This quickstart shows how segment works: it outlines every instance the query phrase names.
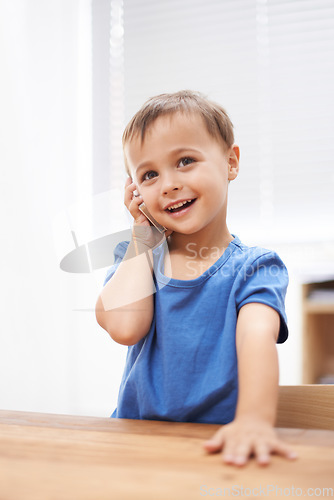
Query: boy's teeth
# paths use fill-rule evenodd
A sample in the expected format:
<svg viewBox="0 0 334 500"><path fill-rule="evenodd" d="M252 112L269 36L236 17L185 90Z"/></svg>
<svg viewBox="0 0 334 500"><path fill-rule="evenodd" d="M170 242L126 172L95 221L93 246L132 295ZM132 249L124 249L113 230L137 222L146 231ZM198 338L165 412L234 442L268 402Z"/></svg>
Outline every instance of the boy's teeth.
<svg viewBox="0 0 334 500"><path fill-rule="evenodd" d="M170 210L178 208L187 203L191 202L193 200L189 199L191 200L187 200L176 204L172 206L168 207L168 210Z"/></svg>

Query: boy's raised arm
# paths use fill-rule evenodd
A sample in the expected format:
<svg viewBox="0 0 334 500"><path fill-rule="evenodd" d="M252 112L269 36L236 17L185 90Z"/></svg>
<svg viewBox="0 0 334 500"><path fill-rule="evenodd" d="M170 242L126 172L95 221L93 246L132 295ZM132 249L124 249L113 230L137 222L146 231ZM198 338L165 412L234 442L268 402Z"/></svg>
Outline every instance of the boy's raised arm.
<svg viewBox="0 0 334 500"><path fill-rule="evenodd" d="M208 452L216 452L223 449L223 458L225 462L237 465L244 465L253 453L258 462L263 465L269 464L271 453L276 453L291 459L296 458L296 454L283 442L279 440L275 432L274 427L276 416L278 393L278 360L276 346L280 323L280 318L278 313L270 307L259 303L249 303L242 307L239 312L236 335L236 342L238 362L238 381L239 385L238 400L235 418L232 422L219 429L215 435L208 441L203 444Z"/></svg>
<svg viewBox="0 0 334 500"><path fill-rule="evenodd" d="M98 322L110 335L116 342L126 345L133 345L143 338L148 332L152 321L154 309L153 298L154 289L153 272L153 260L152 249L157 242L157 235L151 227L143 214L139 211L138 206L143 200L139 197L133 198L132 194L135 186L129 178L125 187L125 204L134 218L133 235L125 255L115 273L105 286L97 300L96 309L96 317Z"/></svg>
<svg viewBox="0 0 334 500"><path fill-rule="evenodd" d="M132 345L136 343L148 333L152 321L153 313L153 296L154 288L152 276L152 272L149 265L148 258L145 252L136 255L133 241L131 241L123 260L119 266L115 273L105 286L98 298L96 306L96 318L101 327L103 327L116 342L126 345Z"/></svg>

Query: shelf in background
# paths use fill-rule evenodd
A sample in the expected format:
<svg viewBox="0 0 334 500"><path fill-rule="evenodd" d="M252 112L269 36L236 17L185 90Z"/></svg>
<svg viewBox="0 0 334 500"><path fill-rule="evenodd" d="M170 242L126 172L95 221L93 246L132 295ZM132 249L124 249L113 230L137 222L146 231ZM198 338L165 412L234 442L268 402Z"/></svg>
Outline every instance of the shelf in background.
<svg viewBox="0 0 334 500"><path fill-rule="evenodd" d="M307 299L304 304L304 310L306 313L323 314L334 314L334 302L323 302L311 300Z"/></svg>
<svg viewBox="0 0 334 500"><path fill-rule="evenodd" d="M303 300L302 304L303 322L303 384L314 384L333 381L334 369L334 280L329 280L325 281L318 281L302 285L302 292Z"/></svg>

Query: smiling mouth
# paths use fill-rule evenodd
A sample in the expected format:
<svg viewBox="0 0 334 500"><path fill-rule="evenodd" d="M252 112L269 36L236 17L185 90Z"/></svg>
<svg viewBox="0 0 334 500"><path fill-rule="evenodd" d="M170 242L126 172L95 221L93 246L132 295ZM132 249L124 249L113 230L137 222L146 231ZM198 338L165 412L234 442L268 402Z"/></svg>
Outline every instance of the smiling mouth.
<svg viewBox="0 0 334 500"><path fill-rule="evenodd" d="M180 203L166 209L167 212L172 213L178 212L184 209L189 207L191 205L196 201L196 198L193 198L195 199L185 201L185 202Z"/></svg>

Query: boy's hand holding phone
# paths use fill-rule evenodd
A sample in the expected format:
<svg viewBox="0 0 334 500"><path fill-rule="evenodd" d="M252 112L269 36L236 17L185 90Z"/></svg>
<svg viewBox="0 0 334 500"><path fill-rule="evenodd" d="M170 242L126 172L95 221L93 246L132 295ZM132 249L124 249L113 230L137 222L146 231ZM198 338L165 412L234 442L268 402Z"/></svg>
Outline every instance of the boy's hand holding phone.
<svg viewBox="0 0 334 500"><path fill-rule="evenodd" d="M142 211L140 207L143 203L143 198L138 192L135 184L129 176L125 185L124 202L134 220L133 231L133 241L138 247L138 254L142 251L146 251L153 248L161 243L163 239L172 233L156 222L144 206L144 210ZM142 212L146 212L147 216ZM150 220L155 223L150 223Z"/></svg>

